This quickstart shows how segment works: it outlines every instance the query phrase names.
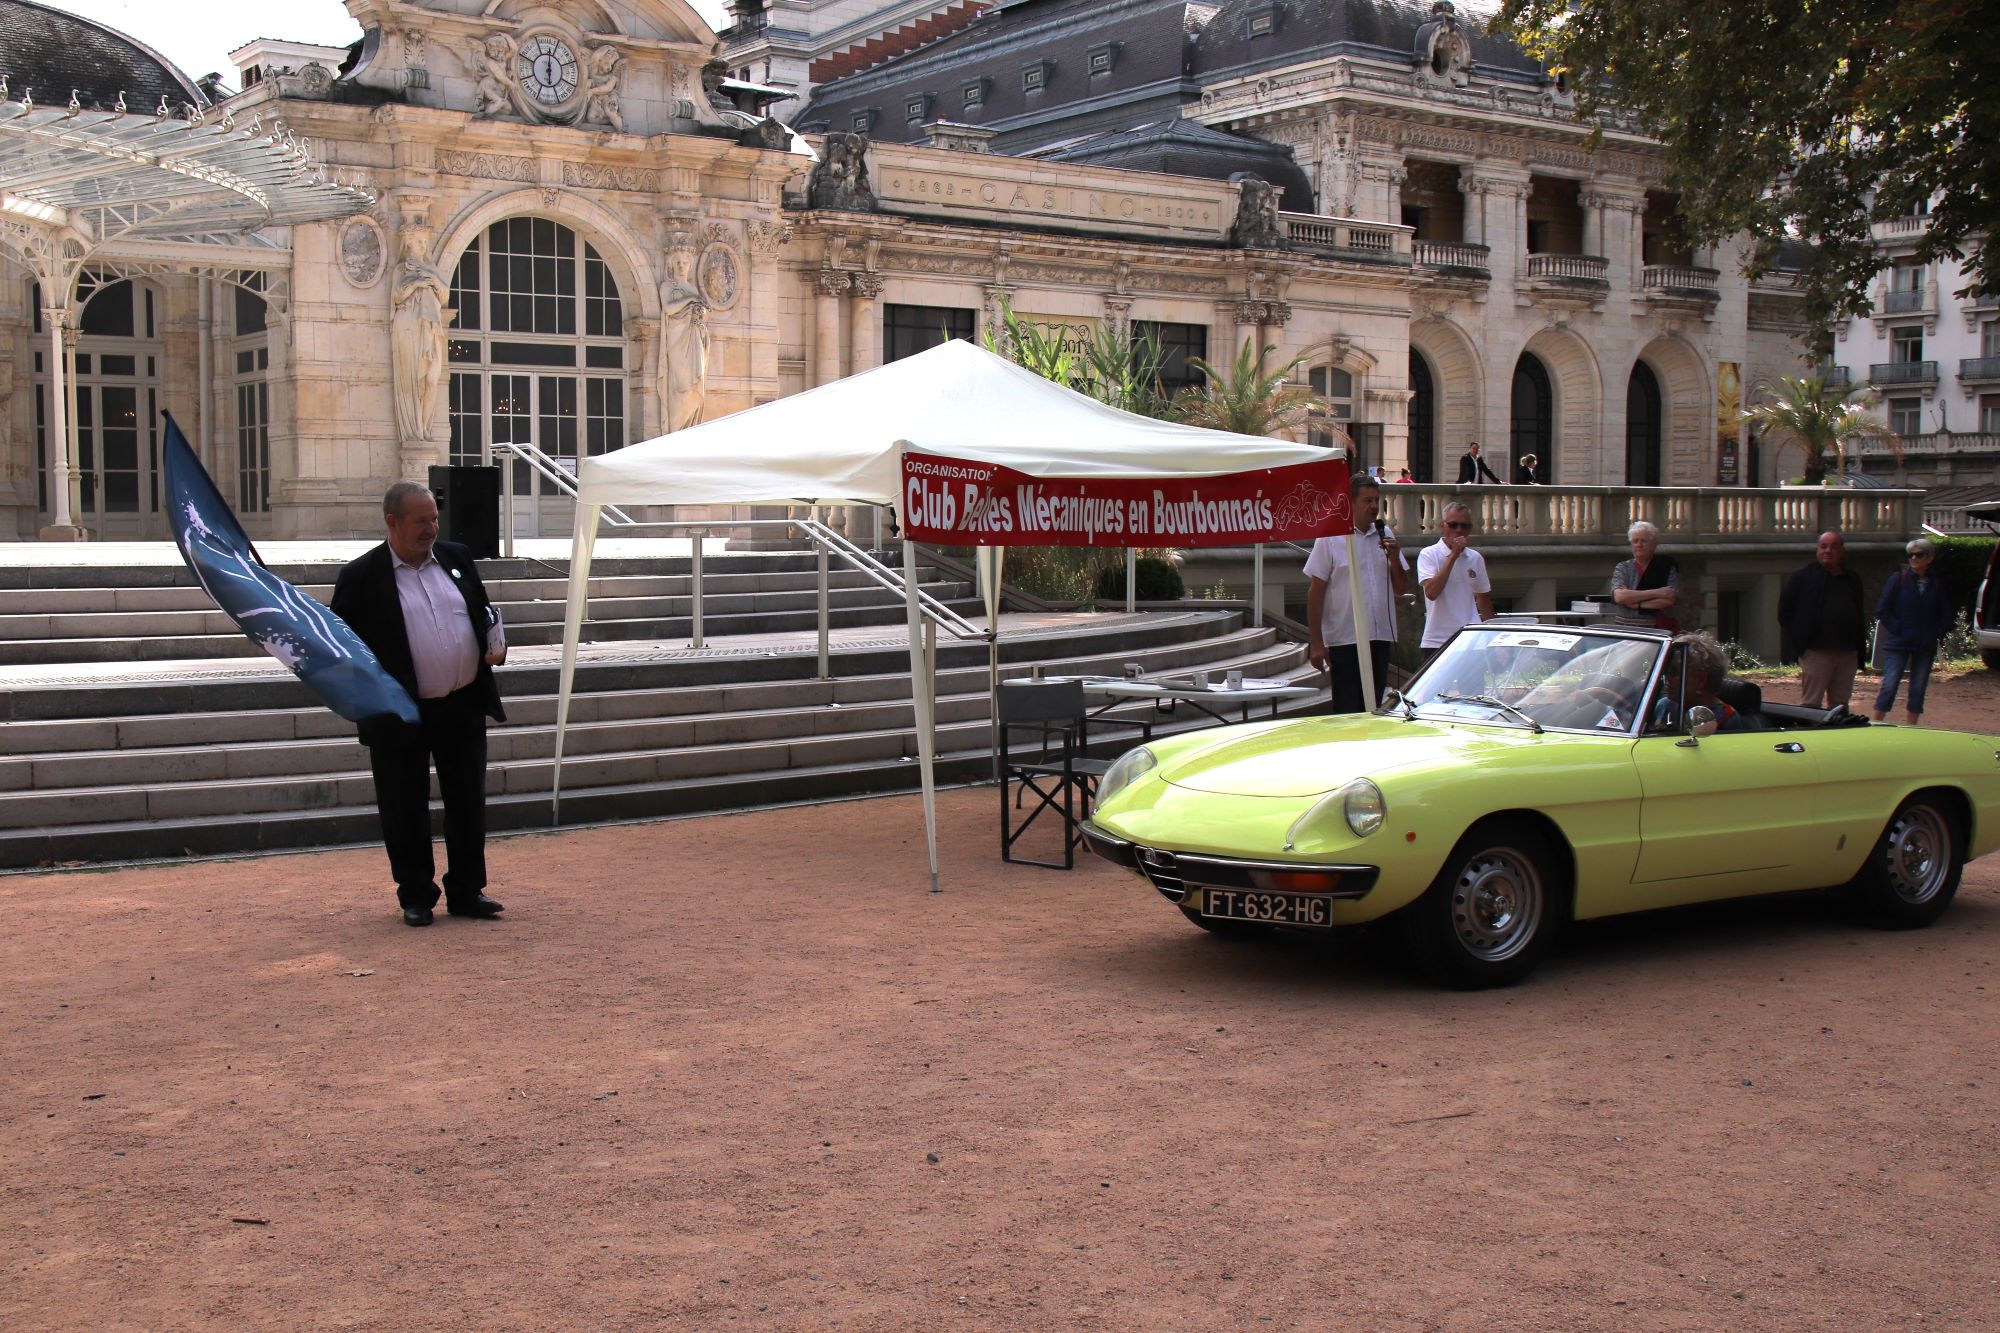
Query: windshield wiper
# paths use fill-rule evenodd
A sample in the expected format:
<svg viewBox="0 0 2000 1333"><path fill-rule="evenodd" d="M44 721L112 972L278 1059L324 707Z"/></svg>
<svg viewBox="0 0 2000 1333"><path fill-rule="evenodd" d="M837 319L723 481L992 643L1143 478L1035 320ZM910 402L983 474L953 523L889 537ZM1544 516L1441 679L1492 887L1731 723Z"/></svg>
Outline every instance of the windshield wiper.
<svg viewBox="0 0 2000 1333"><path fill-rule="evenodd" d="M1534 732L1540 734L1543 730L1540 724L1531 716L1512 705L1488 695L1470 695L1451 693L1441 693L1435 698L1447 702L1468 702L1491 707L1520 720Z"/></svg>

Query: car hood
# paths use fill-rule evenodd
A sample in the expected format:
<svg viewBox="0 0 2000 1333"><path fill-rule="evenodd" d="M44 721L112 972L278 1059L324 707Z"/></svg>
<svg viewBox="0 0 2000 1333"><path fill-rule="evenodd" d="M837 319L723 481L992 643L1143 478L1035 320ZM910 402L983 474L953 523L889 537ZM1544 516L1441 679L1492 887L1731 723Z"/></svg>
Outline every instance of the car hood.
<svg viewBox="0 0 2000 1333"><path fill-rule="evenodd" d="M1475 762L1495 752L1537 743L1537 736L1523 728L1432 723L1366 715L1308 718L1219 742L1163 764L1159 777L1173 786L1201 792L1270 797L1308 797L1331 791L1358 777L1381 778L1384 774L1411 767Z"/></svg>

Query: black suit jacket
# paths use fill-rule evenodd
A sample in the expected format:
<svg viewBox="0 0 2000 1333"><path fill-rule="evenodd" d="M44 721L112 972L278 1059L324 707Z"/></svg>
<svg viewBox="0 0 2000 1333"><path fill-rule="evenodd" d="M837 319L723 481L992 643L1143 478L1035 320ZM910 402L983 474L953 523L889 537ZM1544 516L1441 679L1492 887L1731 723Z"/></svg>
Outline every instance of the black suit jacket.
<svg viewBox="0 0 2000 1333"><path fill-rule="evenodd" d="M1487 464L1483 456L1477 457L1467 452L1460 460L1458 484L1467 484L1477 482L1481 473L1489 483L1498 484L1500 480L1493 472Z"/></svg>
<svg viewBox="0 0 2000 1333"><path fill-rule="evenodd" d="M338 577L330 606L373 651L386 671L417 698L417 684L414 665L396 584L393 557L385 541L347 564ZM506 720L492 668L484 662L484 630L490 620L490 601L469 550L460 544L439 540L434 545L434 555L464 596L480 662L473 686L489 718ZM392 738L394 729L404 725L396 718L367 719L359 724L362 743L372 745Z"/></svg>

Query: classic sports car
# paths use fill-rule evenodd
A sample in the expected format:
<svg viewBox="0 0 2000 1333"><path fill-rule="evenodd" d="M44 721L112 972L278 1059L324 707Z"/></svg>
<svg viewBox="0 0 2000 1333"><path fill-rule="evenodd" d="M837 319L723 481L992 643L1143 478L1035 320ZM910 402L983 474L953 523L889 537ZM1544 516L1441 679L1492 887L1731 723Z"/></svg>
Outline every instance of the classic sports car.
<svg viewBox="0 0 2000 1333"><path fill-rule="evenodd" d="M1442 983L1469 988L1512 983L1532 970L1562 922L1735 897L1841 885L1881 924L1918 927L1937 919L1956 893L1964 861L2000 846L2000 752L1993 737L1871 723L1853 714L1762 702L1754 683L1729 678L1711 644L1715 681L1703 676L1701 645L1681 648L1662 630L1558 627L1505 618L1462 630L1412 683L1374 714L1273 721L1176 735L1126 752L1105 775L1083 837L1096 854L1141 873L1194 924L1220 934L1347 926L1396 915L1417 960Z"/></svg>

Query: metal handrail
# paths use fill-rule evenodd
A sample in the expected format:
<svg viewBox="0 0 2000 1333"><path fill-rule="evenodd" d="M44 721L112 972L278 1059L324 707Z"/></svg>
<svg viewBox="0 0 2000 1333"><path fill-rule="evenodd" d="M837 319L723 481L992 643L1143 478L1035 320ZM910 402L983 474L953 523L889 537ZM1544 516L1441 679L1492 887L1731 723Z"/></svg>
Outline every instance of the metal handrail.
<svg viewBox="0 0 2000 1333"><path fill-rule="evenodd" d="M900 572L881 562L841 534L814 517L797 520L766 520L786 523L801 530L832 554L837 555L878 585L900 595L906 595L905 584ZM920 609L943 629L960 639L985 639L990 632L974 625L933 595L919 587L916 591Z"/></svg>
<svg viewBox="0 0 2000 1333"><path fill-rule="evenodd" d="M581 502L575 477L561 468L552 457L530 442L496 442L492 445L495 451L506 451L529 466L571 500ZM514 541L513 502L515 497L512 468L503 462L501 466L504 517L502 527L503 553L512 559ZM615 506L602 506L605 517L613 526L624 527L636 526L635 520Z"/></svg>

